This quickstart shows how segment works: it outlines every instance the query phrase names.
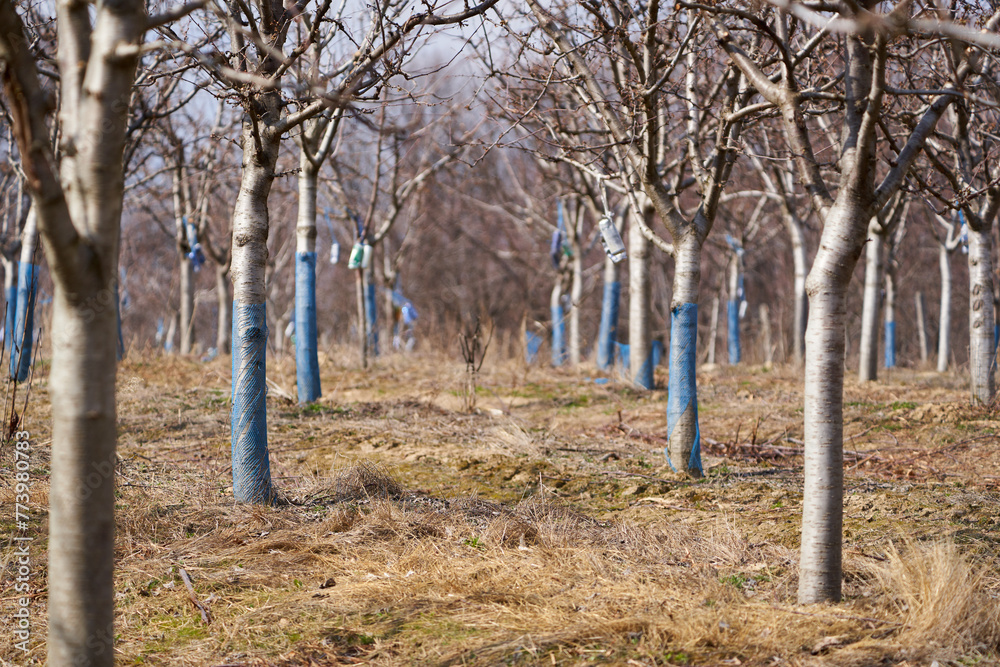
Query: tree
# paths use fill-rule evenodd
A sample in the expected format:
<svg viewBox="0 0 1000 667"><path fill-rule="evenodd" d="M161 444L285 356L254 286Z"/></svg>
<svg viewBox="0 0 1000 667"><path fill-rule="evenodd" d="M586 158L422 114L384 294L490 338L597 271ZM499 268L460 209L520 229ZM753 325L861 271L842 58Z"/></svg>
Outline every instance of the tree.
<svg viewBox="0 0 1000 667"><path fill-rule="evenodd" d="M114 300L123 188L123 160L129 104L143 35L149 26L167 19L147 17L144 4L133 0L96 5L61 1L55 4L59 35L58 64L60 150L57 154L43 110L51 108L52 92L42 83L23 21L9 0L0 0L0 60L4 63L2 78L27 183L35 207L39 233L54 282L54 298L51 385L53 423L50 498L48 663L53 664L113 665L114 476L116 436L115 394L117 311Z"/></svg>
<svg viewBox="0 0 1000 667"><path fill-rule="evenodd" d="M331 108L345 107L366 95L376 93L387 80L400 73L405 54L414 46L410 36L426 27L457 24L481 14L498 2L487 0L451 14L439 14L440 7L429 3L417 8L388 0L372 7L362 33L354 36L348 27L355 22L335 20L329 0L320 3L311 15L305 12L305 4L286 5L279 0L260 0L252 5L237 0L229 0L223 26L228 36L227 64L221 65L215 54L195 50L168 31L163 43L187 51L244 110L240 141L243 153L241 186L233 209L231 273L233 284L232 437L234 494L239 502L269 503L277 497L271 481L266 427L266 275L269 223L268 198L275 178L282 139L288 132ZM336 38L350 44L346 55L310 81L292 86L290 101L282 94L289 71L318 40L330 45ZM298 44L285 53L292 25L301 25ZM321 32L325 24L333 27L328 33Z"/></svg>
<svg viewBox="0 0 1000 667"><path fill-rule="evenodd" d="M584 110L593 120L593 127L573 143L553 142L561 160L572 162L602 180L618 178L630 200L634 227L630 232L630 303L649 289L642 270L648 241L675 258L671 307L670 378L667 418L669 435L668 458L673 468L697 476L702 474L697 414L696 359L697 302L700 283L701 249L714 223L721 195L732 171L745 113L740 112L745 92L738 71L699 55L708 48L700 19L692 11L663 17L660 2L624 6L608 2L577 4L528 0L531 18L546 38L542 45L525 38L521 49L548 63L543 67L533 64L527 75L564 90L563 113ZM648 345L647 325L633 319L630 323L630 352L634 370L643 368L649 351L635 346ZM618 173L608 174L591 155L609 155ZM669 244L653 230L654 217L667 227L673 242ZM682 207L680 196L693 186L697 191L694 207ZM685 141L672 143L673 136L685 136Z"/></svg>
<svg viewBox="0 0 1000 667"><path fill-rule="evenodd" d="M845 33L821 52L815 48L828 39L826 30L814 29L778 8L752 13L736 7L715 7L717 14L767 40L769 47L753 55L739 44L735 33L720 20L715 25L718 42L768 105L781 115L785 135L803 182L823 227L821 243L806 283L811 307L806 339L805 409L805 472L799 590L800 603L840 599L841 589L843 489L843 392L846 291L867 235L867 224L896 194L936 125L973 69L972 51L963 55L953 71L950 84L929 86L939 92L918 112L902 145L891 157L879 152L879 128L886 122L885 95L901 94L897 89L889 93L890 45L899 43L891 24L868 22L874 2L861 6L846 3L836 8ZM840 86L836 98L844 104L837 161L838 185L833 191L813 150L806 114L829 93L824 89L806 90L802 76L815 83L821 71L828 88ZM909 82L920 77L913 60L893 58L893 66L908 67ZM908 19L909 5L905 3L890 18L901 21ZM823 62L809 54L836 53L837 58ZM877 185L879 158L888 162Z"/></svg>
<svg viewBox="0 0 1000 667"><path fill-rule="evenodd" d="M858 378L859 382L876 381L878 364L878 326L883 284L888 285L891 280L882 259L884 248L903 224L909 202L901 189L887 206L872 218L868 226L868 235L865 247L866 256ZM887 304L886 316L890 318L890 311Z"/></svg>

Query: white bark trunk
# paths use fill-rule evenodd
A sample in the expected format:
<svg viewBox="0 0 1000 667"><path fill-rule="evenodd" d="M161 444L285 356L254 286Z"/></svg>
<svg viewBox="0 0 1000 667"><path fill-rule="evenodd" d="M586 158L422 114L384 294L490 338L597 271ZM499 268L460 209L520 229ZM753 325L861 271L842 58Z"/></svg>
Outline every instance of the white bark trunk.
<svg viewBox="0 0 1000 667"><path fill-rule="evenodd" d="M186 195L186 186L184 182L185 166L181 163L173 167L173 186L172 190L175 221L175 246L178 258L179 280L180 354L187 355L192 353L194 340L194 296L195 292L193 263L187 254L190 249L184 221L190 212ZM184 161L184 150L178 150L178 162Z"/></svg>
<svg viewBox="0 0 1000 667"><path fill-rule="evenodd" d="M671 304L672 322L670 342L670 383L668 389L668 456L673 469L699 478L702 474L697 404L696 362L697 356L697 307L700 279L701 243L695 230L691 229L687 234L678 240L675 247L675 270L673 282L673 296ZM676 321L678 317L694 317L689 330L679 330Z"/></svg>
<svg viewBox="0 0 1000 667"><path fill-rule="evenodd" d="M873 220L869 226L866 248L866 260L862 315L862 325L860 342L858 382L868 382L877 380L878 355L880 295L882 280L881 253L882 237L876 231L877 221Z"/></svg>
<svg viewBox="0 0 1000 667"><path fill-rule="evenodd" d="M807 328L804 400L804 488L798 600L802 604L840 599L842 570L843 480L843 398L846 304L846 292L866 235L868 218L854 193L844 192L826 216L819 250L807 281L807 290L810 300L810 314Z"/></svg>
<svg viewBox="0 0 1000 667"><path fill-rule="evenodd" d="M803 231L800 222L792 216L786 214L785 219L792 243L794 274L793 288L794 300L794 310L792 328L792 339L793 359L796 366L801 367L804 362L805 334L807 323L808 303L805 286L808 269L808 261Z"/></svg>
<svg viewBox="0 0 1000 667"><path fill-rule="evenodd" d="M641 377L644 372L643 367L650 353L651 337L650 309L649 264L650 243L635 224L629 228L629 248L628 252L629 272L629 349L630 363L629 376L633 382L645 389L652 389L652 384L647 377ZM640 213L648 217L652 215L651 208Z"/></svg>
<svg viewBox="0 0 1000 667"><path fill-rule="evenodd" d="M895 285L894 274L890 267L886 267L885 275L884 279L885 283L885 294L884 317L886 336L884 343L885 349L885 365L887 368L894 367L896 363L895 314Z"/></svg>
<svg viewBox="0 0 1000 667"><path fill-rule="evenodd" d="M918 291L914 294L915 300L916 322L921 359L921 364L926 364L929 357L929 352L927 332L925 299L923 293Z"/></svg>
<svg viewBox="0 0 1000 667"><path fill-rule="evenodd" d="M950 253L942 243L939 247L939 268L941 283L939 327L938 335L937 372L945 372L948 367L950 355L951 308L952 282L950 264Z"/></svg>
<svg viewBox="0 0 1000 667"><path fill-rule="evenodd" d="M713 298L712 303L712 311L710 317L710 326L708 338L708 352L707 363L712 364L716 364L716 351L718 330L720 299L717 293Z"/></svg>
<svg viewBox="0 0 1000 667"><path fill-rule="evenodd" d="M766 304L760 304L758 310L761 329L763 359L765 365L770 366L773 362L773 350L772 337L769 308Z"/></svg>
<svg viewBox="0 0 1000 667"><path fill-rule="evenodd" d="M232 258L231 273L233 285L232 396L233 407L232 430L233 480L234 495L237 502L268 504L276 495L271 480L267 442L266 395L266 349L268 336L266 313L266 267L268 255L267 241L269 230L268 197L273 180L281 136L262 123L263 113L259 113L256 126L249 117L244 119L242 142L244 152L242 179L233 214ZM277 104L276 98L264 95L258 104ZM277 115L272 107L268 111L272 118Z"/></svg>
<svg viewBox="0 0 1000 667"><path fill-rule="evenodd" d="M581 359L580 309L583 291L583 261L581 249L577 246L574 250L574 255L572 259L572 279L570 293L571 302L569 315L568 346L569 360L572 367L580 366Z"/></svg>
<svg viewBox="0 0 1000 667"><path fill-rule="evenodd" d="M974 403L988 405L993 399L995 392L994 318L993 297L994 292L992 264L991 229L976 230L969 226L969 256L970 294L969 314L970 322L970 367L971 395Z"/></svg>
<svg viewBox="0 0 1000 667"><path fill-rule="evenodd" d="M230 353L232 320L231 319L231 311L232 299L229 293L229 275L228 267L216 266L216 272L217 324L216 348L219 355L225 355Z"/></svg>

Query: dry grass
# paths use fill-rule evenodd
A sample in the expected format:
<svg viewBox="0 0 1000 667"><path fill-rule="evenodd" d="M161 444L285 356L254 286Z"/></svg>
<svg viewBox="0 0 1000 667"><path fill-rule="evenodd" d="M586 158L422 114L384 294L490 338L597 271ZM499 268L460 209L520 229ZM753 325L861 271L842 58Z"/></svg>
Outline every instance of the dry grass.
<svg viewBox="0 0 1000 667"><path fill-rule="evenodd" d="M984 472L970 468L962 484L906 481L904 487L851 472L846 513L845 602L802 609L794 603L801 476L795 457L759 463L711 459L708 479L695 483L672 476L661 463L660 445L641 437L662 432L662 397L585 384L577 376L515 367L484 373L483 382L502 414L460 415L457 400L427 371L395 358L368 376L341 368L323 379L329 393L317 408L301 408L271 397L269 422L273 473L289 502L273 508L234 505L229 480L224 367L173 360L123 368L117 547L118 663L167 665L591 665L750 665L995 664L1000 625L995 489L970 485ZM729 374L703 378L702 433L719 440L734 439L741 420L765 416L765 428L786 429L795 412L794 378ZM873 422L896 424L891 389L869 398L848 432L860 432ZM44 662L44 599L42 594L34 610L38 635L28 663ZM206 626L179 577L181 567L191 576L198 601L213 615ZM890 433L909 447L926 436L913 421ZM2 638L0 660L26 662ZM41 469L32 496L43 503L48 481ZM967 438L960 421L934 437ZM880 447L877 430L857 447ZM38 542L35 557L44 571L44 542ZM10 485L4 485L0 502L12 502ZM912 536L897 551L900 534ZM44 516L35 534L45 535Z"/></svg>

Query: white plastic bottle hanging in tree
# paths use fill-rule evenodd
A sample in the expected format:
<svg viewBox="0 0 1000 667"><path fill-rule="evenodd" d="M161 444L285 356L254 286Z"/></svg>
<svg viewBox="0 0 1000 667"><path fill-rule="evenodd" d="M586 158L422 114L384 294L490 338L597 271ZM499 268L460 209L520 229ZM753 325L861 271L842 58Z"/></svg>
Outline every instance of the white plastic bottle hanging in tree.
<svg viewBox="0 0 1000 667"><path fill-rule="evenodd" d="M607 196L606 185L602 179L600 184L601 194L604 211L604 215L600 220L598 225L602 240L602 244L608 257L615 263L621 262L627 255L625 245L617 228L613 221L613 218Z"/></svg>
<svg viewBox="0 0 1000 667"><path fill-rule="evenodd" d="M614 263L618 263L626 258L626 248L616 226L608 216L603 216L599 223L599 228L602 240L602 244L606 253Z"/></svg>

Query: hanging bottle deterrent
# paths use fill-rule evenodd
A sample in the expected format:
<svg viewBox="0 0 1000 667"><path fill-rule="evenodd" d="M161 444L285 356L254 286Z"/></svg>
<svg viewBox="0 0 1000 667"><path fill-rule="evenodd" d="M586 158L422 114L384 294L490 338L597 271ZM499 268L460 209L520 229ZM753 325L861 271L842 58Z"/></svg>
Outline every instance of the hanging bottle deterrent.
<svg viewBox="0 0 1000 667"><path fill-rule="evenodd" d="M356 269L363 268L364 246L362 243L358 242L352 248L348 263L348 269Z"/></svg>
<svg viewBox="0 0 1000 667"><path fill-rule="evenodd" d="M339 262L340 250L340 244L334 240L331 244L330 251L329 259L330 263L335 265Z"/></svg>
<svg viewBox="0 0 1000 667"><path fill-rule="evenodd" d="M626 258L626 248L617 228L608 216L603 216L599 223L599 228L601 235L603 245L606 253L614 263L618 263Z"/></svg>

